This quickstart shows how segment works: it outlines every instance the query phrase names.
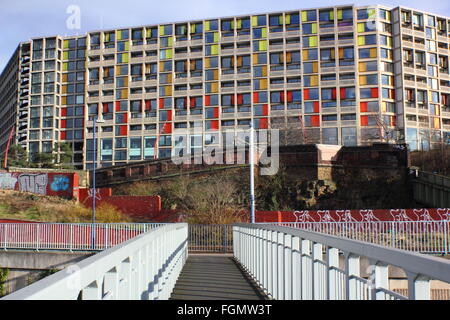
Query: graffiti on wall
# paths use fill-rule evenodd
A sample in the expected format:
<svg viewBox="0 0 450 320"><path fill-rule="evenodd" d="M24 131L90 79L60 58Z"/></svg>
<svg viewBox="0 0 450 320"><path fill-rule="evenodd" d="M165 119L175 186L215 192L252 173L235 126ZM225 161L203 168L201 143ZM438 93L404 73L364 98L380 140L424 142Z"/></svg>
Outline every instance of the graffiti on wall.
<svg viewBox="0 0 450 320"><path fill-rule="evenodd" d="M450 208L422 208L420 209L381 209L349 210L310 210L288 211L258 211L256 216L257 222L363 222L386 221L436 221L450 219Z"/></svg>
<svg viewBox="0 0 450 320"><path fill-rule="evenodd" d="M24 192L29 192L37 194L45 195L47 190L48 179L48 175L46 174L26 174L24 173L19 175L18 179L19 183L19 191Z"/></svg>
<svg viewBox="0 0 450 320"><path fill-rule="evenodd" d="M17 178L12 175L12 173L0 173L0 189L12 190L14 189L17 182Z"/></svg>
<svg viewBox="0 0 450 320"><path fill-rule="evenodd" d="M68 198L78 197L78 175L75 173L39 173L17 172L9 172L7 173L0 173L0 189L9 190L14 190L24 192L28 192L43 195L58 196Z"/></svg>

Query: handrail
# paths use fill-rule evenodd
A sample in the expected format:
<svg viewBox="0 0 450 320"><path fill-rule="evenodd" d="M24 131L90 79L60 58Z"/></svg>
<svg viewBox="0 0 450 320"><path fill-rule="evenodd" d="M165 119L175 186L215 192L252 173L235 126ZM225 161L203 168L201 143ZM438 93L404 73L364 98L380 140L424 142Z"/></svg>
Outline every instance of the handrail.
<svg viewBox="0 0 450 320"><path fill-rule="evenodd" d="M408 299L430 299L430 280L438 280L450 283L450 261L444 259L355 240L340 238L332 235L285 227L265 225L236 224L233 228L235 258L239 261L266 293L276 299L362 299L364 289L370 292L368 299L397 299L398 295L389 289L388 265L399 267L405 271L408 281ZM359 277L361 272L360 267L360 257L367 257L371 266L370 275L370 281L363 283L353 276ZM345 268L340 268L339 261L340 252L345 258ZM337 287L346 289L337 291Z"/></svg>
<svg viewBox="0 0 450 320"><path fill-rule="evenodd" d="M140 234L163 225L163 223L98 223L94 224L90 223L28 223L0 223L0 249L7 250L11 249L30 250L58 250L81 251L100 251L128 240ZM92 228L94 228L96 234L95 243L92 243Z"/></svg>
<svg viewBox="0 0 450 320"><path fill-rule="evenodd" d="M176 281L187 258L187 245L188 229L185 223L165 225L149 231L125 242L85 259L80 262L4 297L3 300L41 300L81 299L86 300L109 299L164 300L169 298Z"/></svg>

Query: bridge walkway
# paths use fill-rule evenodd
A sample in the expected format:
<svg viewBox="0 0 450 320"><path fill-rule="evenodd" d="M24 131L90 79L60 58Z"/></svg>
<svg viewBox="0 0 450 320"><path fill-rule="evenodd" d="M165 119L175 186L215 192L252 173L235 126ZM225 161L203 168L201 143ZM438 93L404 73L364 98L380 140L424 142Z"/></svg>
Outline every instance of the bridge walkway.
<svg viewBox="0 0 450 320"><path fill-rule="evenodd" d="M184 267L177 281L171 297L172 300L265 300L265 296L261 293L256 288L248 278L241 270L233 259L232 255L218 254L190 254Z"/></svg>

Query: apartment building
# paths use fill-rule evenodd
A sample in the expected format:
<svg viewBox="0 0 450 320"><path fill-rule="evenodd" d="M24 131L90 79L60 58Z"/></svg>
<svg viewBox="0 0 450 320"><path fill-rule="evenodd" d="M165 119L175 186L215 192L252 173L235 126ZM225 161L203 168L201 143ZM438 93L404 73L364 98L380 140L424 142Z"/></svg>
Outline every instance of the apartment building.
<svg viewBox="0 0 450 320"><path fill-rule="evenodd" d="M23 146L31 157L40 152L54 152L55 142L69 142L74 150L73 163L77 168L92 169L94 158L94 119L103 119L97 126L97 163L102 166L166 157L179 152L181 137L188 141L190 150L222 144L224 132L245 130L251 122L256 130L280 129L280 144L316 143L350 145L365 145L377 142L405 142L413 149L424 149L450 142L450 78L448 62L449 52L450 18L404 7L391 8L375 5L362 7L344 6L297 10L144 26L112 30L93 31L83 36L69 37L56 36L34 39L21 43L0 77L0 152L4 152L9 133L14 126L14 142Z"/></svg>

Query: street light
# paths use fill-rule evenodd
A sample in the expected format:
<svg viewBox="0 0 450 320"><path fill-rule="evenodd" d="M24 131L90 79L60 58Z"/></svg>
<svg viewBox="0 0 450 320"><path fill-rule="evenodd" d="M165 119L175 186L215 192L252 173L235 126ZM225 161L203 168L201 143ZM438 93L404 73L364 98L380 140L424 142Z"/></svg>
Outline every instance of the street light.
<svg viewBox="0 0 450 320"><path fill-rule="evenodd" d="M250 215L251 219L251 223L255 223L255 205L254 184L254 135L253 124L251 120L250 123L250 150L249 154L250 168L250 208L251 210Z"/></svg>
<svg viewBox="0 0 450 320"><path fill-rule="evenodd" d="M93 123L93 135L94 153L93 174L93 193L92 198L93 196L92 213L92 229L91 233L92 239L92 249L96 248L95 247L95 220L96 198L96 175L97 153L97 141L96 137L97 125L99 123L104 123L105 121L102 116L102 114L100 114L100 118L99 119L96 115L94 118Z"/></svg>

